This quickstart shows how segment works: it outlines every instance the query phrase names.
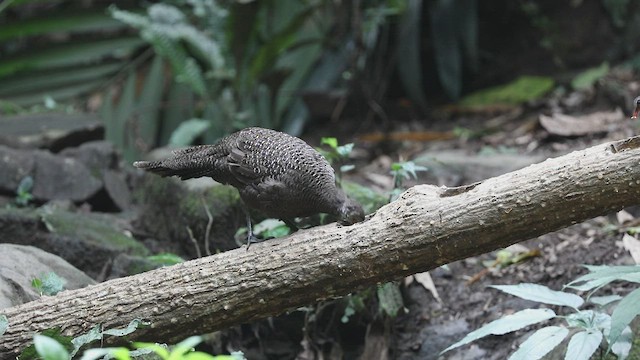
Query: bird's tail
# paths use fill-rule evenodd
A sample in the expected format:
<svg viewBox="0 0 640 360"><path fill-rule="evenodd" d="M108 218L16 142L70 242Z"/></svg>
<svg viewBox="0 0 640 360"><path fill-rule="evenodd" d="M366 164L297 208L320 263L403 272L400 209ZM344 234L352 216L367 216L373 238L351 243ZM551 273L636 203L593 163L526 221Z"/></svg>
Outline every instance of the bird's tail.
<svg viewBox="0 0 640 360"><path fill-rule="evenodd" d="M133 163L134 167L157 174L164 177L169 176L178 176L183 180L193 178L208 176L215 177L220 158L226 156L218 144L210 145L196 146L184 149L174 151L172 157L159 161L137 161Z"/></svg>

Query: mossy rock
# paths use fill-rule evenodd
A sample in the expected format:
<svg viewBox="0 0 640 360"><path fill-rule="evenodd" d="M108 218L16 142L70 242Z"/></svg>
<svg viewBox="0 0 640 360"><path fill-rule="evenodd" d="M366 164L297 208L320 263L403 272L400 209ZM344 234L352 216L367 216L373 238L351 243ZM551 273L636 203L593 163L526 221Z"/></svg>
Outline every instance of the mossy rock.
<svg viewBox="0 0 640 360"><path fill-rule="evenodd" d="M152 175L146 175L134 190L134 198L139 205L138 227L145 233L165 244L164 251L182 254L187 254L189 258L196 256L195 245L190 236L187 227L192 232L200 250L204 255L204 239L209 218L207 214L207 208L213 220L209 237L212 252L229 250L238 247L233 236L239 227L244 226L245 218L237 190L231 186L221 185L215 185L204 190L189 190L179 180L171 178L163 178Z"/></svg>
<svg viewBox="0 0 640 360"><path fill-rule="evenodd" d="M48 208L44 207L37 211L46 227L50 232L58 235L76 238L93 246L107 248L115 252L122 252L134 255L148 255L148 251L145 246L132 237L126 234L122 229L118 229L113 226L116 221L113 216L104 214L90 213L74 213L56 208Z"/></svg>
<svg viewBox="0 0 640 360"><path fill-rule="evenodd" d="M61 257L93 278L97 278L102 274L105 264L109 263L113 258L123 253L141 256L147 256L149 252L145 246L127 234L124 227L128 224L127 220L110 214L82 213L75 213L62 208L48 207L41 208L6 208L0 209L0 238L4 242L25 245L31 245Z"/></svg>

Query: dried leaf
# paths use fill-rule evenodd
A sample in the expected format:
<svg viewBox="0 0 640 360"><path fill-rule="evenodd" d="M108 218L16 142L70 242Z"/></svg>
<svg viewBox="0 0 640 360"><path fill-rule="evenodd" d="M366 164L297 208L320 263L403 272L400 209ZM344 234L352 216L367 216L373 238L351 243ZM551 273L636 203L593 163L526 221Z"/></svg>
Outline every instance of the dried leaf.
<svg viewBox="0 0 640 360"><path fill-rule="evenodd" d="M539 119L540 123L550 134L562 136L582 136L591 134L607 132L614 128L618 127L621 123L625 116L619 108L612 112L595 112L580 116L572 116L558 113L551 116L540 115Z"/></svg>
<svg viewBox="0 0 640 360"><path fill-rule="evenodd" d="M625 233L622 239L623 247L630 252L635 264L640 264L640 241L634 237L630 235Z"/></svg>
<svg viewBox="0 0 640 360"><path fill-rule="evenodd" d="M622 210L616 213L616 218L619 224L624 224L632 221L635 220L635 217L628 212L624 210Z"/></svg>
<svg viewBox="0 0 640 360"><path fill-rule="evenodd" d="M413 275L415 281L422 285L425 289L429 290L437 301L442 304L442 301L436 288L431 276L429 272L422 272L424 273L420 273Z"/></svg>

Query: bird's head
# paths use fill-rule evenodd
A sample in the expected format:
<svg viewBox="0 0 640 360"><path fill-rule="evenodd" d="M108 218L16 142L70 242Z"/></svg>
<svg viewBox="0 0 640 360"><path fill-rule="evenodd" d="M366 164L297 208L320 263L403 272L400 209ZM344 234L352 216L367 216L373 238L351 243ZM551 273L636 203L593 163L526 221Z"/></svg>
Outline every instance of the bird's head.
<svg viewBox="0 0 640 360"><path fill-rule="evenodd" d="M634 110L633 114L631 118L634 119L636 119L637 118L639 113L640 113L640 95L633 100Z"/></svg>
<svg viewBox="0 0 640 360"><path fill-rule="evenodd" d="M346 197L346 198L339 210L338 219L338 223L342 225L352 225L356 223L364 220L365 216L364 211L362 207L359 203L352 199Z"/></svg>

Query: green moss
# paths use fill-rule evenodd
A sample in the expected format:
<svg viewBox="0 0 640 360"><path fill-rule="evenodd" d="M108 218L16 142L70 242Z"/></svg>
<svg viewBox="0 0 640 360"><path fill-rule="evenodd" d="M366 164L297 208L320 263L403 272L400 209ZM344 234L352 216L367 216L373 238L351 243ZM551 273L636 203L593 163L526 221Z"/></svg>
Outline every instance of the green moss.
<svg viewBox="0 0 640 360"><path fill-rule="evenodd" d="M206 190L204 193L190 192L185 192L179 203L179 213L186 217L199 217L204 213L204 209L202 199L204 198L205 202L208 206L214 218L227 213L228 209L237 205L238 201L240 201L238 191L231 186L219 185Z"/></svg>
<svg viewBox="0 0 640 360"><path fill-rule="evenodd" d="M363 207L364 211L368 214L373 212L384 205L388 203L388 197L384 195L378 193L372 190L357 183L348 181L342 181L342 186L347 195L359 202Z"/></svg>
<svg viewBox="0 0 640 360"><path fill-rule="evenodd" d="M94 214L84 214L72 213L65 210L52 208L47 209L43 208L38 210L41 219L52 233L82 239L82 241L95 244L103 247L108 246L115 250L122 251L132 254L139 255L147 255L148 251L145 247L133 238L125 234L124 231L115 228L113 219L106 218L106 215Z"/></svg>
<svg viewBox="0 0 640 360"><path fill-rule="evenodd" d="M551 77L528 76L521 76L510 83L478 91L468 95L460 101L460 105L465 106L483 106L501 104L517 105L529 101L540 98L553 89L554 81Z"/></svg>

